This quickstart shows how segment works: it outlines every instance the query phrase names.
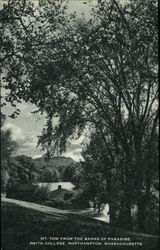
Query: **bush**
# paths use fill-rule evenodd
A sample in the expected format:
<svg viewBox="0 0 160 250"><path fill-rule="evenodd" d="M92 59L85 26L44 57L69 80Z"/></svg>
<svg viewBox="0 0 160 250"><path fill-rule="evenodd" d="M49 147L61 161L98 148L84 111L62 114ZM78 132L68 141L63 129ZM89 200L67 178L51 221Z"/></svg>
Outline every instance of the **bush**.
<svg viewBox="0 0 160 250"><path fill-rule="evenodd" d="M2 170L1 173L1 193L5 193L6 191L6 189L9 178L8 172L6 170Z"/></svg>
<svg viewBox="0 0 160 250"><path fill-rule="evenodd" d="M65 201L62 199L57 199L59 200L54 199L53 201L52 199L52 207L58 208L61 209L71 209L72 207L72 206L71 202L67 201Z"/></svg>
<svg viewBox="0 0 160 250"><path fill-rule="evenodd" d="M34 201L43 201L48 200L50 191L49 190L49 185L45 186L43 186L36 188L36 189L33 194L32 197Z"/></svg>

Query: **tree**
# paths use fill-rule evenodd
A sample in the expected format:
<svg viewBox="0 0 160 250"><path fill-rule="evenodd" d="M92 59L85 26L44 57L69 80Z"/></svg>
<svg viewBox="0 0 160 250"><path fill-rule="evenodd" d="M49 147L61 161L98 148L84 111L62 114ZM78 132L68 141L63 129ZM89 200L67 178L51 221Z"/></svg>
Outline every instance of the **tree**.
<svg viewBox="0 0 160 250"><path fill-rule="evenodd" d="M13 154L17 148L18 147L17 143L13 140L11 130L9 129L4 129L4 125L6 118L6 116L5 115L1 113L0 115L1 117L1 159L2 161L9 160L9 159Z"/></svg>
<svg viewBox="0 0 160 250"><path fill-rule="evenodd" d="M75 168L74 165L69 165L71 166L68 166L64 169L62 177L63 181L71 181L72 182L73 181L74 171Z"/></svg>
<svg viewBox="0 0 160 250"><path fill-rule="evenodd" d="M7 170L2 169L1 172L1 193L5 193L6 192L6 188L9 178L9 176ZM5 162L1 163L4 164L4 163Z"/></svg>
<svg viewBox="0 0 160 250"><path fill-rule="evenodd" d="M10 130L9 129L5 130L4 129L4 125L6 117L3 113L0 113L1 119L1 191L2 193L6 191L7 184L9 180L9 167L11 159L11 158L16 150L18 145L17 144L12 138L12 134Z"/></svg>
<svg viewBox="0 0 160 250"><path fill-rule="evenodd" d="M55 1L45 0L40 0L37 7L32 3L27 0L18 1L10 0L5 4L4 3L1 13L3 24L1 32L2 42L1 51L2 61L3 87L7 89L10 93L5 99L3 105L5 105L5 101L8 101L15 107L17 102L21 102L21 100L31 101L34 95L37 100L37 105L42 97L35 94L35 90L30 91L27 87L31 79L33 72L35 72L35 77L39 77L32 67L35 64L40 67L49 59L49 54L53 56L52 60L55 61L62 59L64 53L63 49L64 37L64 30L65 24L69 21L64 17L65 6L63 0ZM10 117L15 118L20 113L19 109L15 108L15 111ZM54 70L47 68L52 71L52 77L56 78L56 74L58 73L58 68L56 73L56 67ZM43 93L43 82L41 86L38 84ZM16 90L18 94L13 94ZM46 73L43 70L42 75ZM30 94L32 98L28 98Z"/></svg>
<svg viewBox="0 0 160 250"><path fill-rule="evenodd" d="M7 191L10 193L11 190L13 192L14 189L21 184L33 184L37 181L38 177L38 170L32 158L23 155L19 156L13 157L9 165L9 167L8 171L10 178L7 187Z"/></svg>
<svg viewBox="0 0 160 250"><path fill-rule="evenodd" d="M83 164L85 180L90 185L91 189L95 190L93 197L92 197L94 201L96 197L99 202L99 208L104 203L109 203L110 223L115 225L119 225L123 226L125 222L124 215L126 216L128 214L125 212L122 219L122 215L121 210L123 207L122 200L122 196L124 188L123 186L124 184L122 173L119 169L121 169L122 159L122 155L119 159L115 152L114 157L110 152L111 150L113 154L114 143L110 137L109 145L110 145L106 152L106 146L103 139L101 133L92 133L89 141L84 147L82 153L83 157L85 161ZM119 214L121 214L121 224L119 221Z"/></svg>
<svg viewBox="0 0 160 250"><path fill-rule="evenodd" d="M154 175L150 175L149 165L144 165L146 139L148 143L147 147L154 144L155 136L158 124L158 109L157 100L158 96L157 71L157 4L155 0L135 1L130 0L123 4L119 1L106 1L99 0L97 6L93 9L92 20L78 20L73 15L67 16L61 2L41 1L36 14L34 8L30 7L33 11L27 12L28 5L23 1L25 7L21 13L17 12L16 3L11 2L4 8L3 13L12 13L12 20L16 18L12 24L8 19L6 23L11 37L9 46L12 50L14 55L8 53L5 36L3 50L7 68L7 75L4 80L4 86L10 91L6 99L14 105L15 101L25 100L35 104L38 108L37 112L45 112L47 116L47 123L39 142L49 153L53 153L57 150L61 152L65 150L67 139L72 136L80 136L85 128L89 126L89 131L99 132L104 143L107 155L109 152L114 167L123 180L122 193L122 211L126 218L125 226L131 225L131 205L134 200L138 207L138 223L140 232L145 230L142 222L145 216L143 202L144 195L143 190L151 188L146 182L147 178L152 179ZM24 12L27 16L28 25L23 28ZM59 117L58 125L54 126L53 119ZM39 23L40 27L38 35L35 34ZM16 46L25 53L15 51ZM152 154L152 148L150 148L146 155ZM135 195L131 192L135 187ZM10 43L13 38L15 42ZM9 60L5 57L9 55Z"/></svg>
<svg viewBox="0 0 160 250"><path fill-rule="evenodd" d="M40 178L38 178L40 182L56 182L60 180L60 175L58 170L59 169L46 167L40 172L39 177Z"/></svg>

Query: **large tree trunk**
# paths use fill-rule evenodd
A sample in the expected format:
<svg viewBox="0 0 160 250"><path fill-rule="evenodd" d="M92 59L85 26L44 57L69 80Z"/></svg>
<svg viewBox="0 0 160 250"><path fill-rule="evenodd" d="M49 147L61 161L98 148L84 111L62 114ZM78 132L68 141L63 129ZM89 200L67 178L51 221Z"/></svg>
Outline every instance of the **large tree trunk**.
<svg viewBox="0 0 160 250"><path fill-rule="evenodd" d="M142 197L142 198L138 200L137 204L138 210L137 218L138 230L139 232L143 232L144 234L145 230L145 210L146 202L144 202L144 197Z"/></svg>
<svg viewBox="0 0 160 250"><path fill-rule="evenodd" d="M116 212L116 208L115 204L112 199L110 199L109 204L109 211L110 223L112 226L116 226L117 224Z"/></svg>
<svg viewBox="0 0 160 250"><path fill-rule="evenodd" d="M121 198L119 218L118 219L118 224L122 227L127 229L132 230L133 225L132 225L131 206L132 191L131 190L131 182L130 169L130 165L132 162L132 156L129 148L127 146L125 153L125 160L124 165L121 171L122 171L123 176L122 187L123 194Z"/></svg>
<svg viewBox="0 0 160 250"><path fill-rule="evenodd" d="M137 219L138 229L140 232L144 232L145 234L146 230L145 224L146 218L146 207L148 204L150 200L150 196L151 180L152 176L148 174L150 174L150 172L147 172L146 181L146 187L145 194L141 194L141 196L138 201L137 204L138 210L138 214Z"/></svg>
<svg viewBox="0 0 160 250"><path fill-rule="evenodd" d="M144 199L144 195L142 192L142 191L144 187L144 166L142 160L142 152L140 135L137 134L137 136L135 136L134 146L135 148L135 163L136 171L135 188L136 198L138 211L137 216L137 221L138 231L140 232L144 232L145 230L145 210Z"/></svg>
<svg viewBox="0 0 160 250"><path fill-rule="evenodd" d="M131 207L130 197L130 193L126 191L124 194L124 195L121 201L121 205L119 214L118 219L118 226L122 227L129 230L132 230L133 225L132 224Z"/></svg>
<svg viewBox="0 0 160 250"><path fill-rule="evenodd" d="M115 200L116 200L114 196L114 190L113 192L114 187L113 184L113 180L111 172L111 169L108 169L107 173L104 174L106 174L107 186L108 195L109 211L110 223L112 226L116 226L117 221L116 220L116 204Z"/></svg>

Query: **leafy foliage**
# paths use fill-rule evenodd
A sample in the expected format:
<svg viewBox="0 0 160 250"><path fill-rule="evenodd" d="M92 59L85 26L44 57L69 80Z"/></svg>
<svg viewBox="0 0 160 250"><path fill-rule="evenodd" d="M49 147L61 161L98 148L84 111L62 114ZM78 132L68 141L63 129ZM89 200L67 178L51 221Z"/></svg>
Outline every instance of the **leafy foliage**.
<svg viewBox="0 0 160 250"><path fill-rule="evenodd" d="M11 129L4 129L4 125L6 118L6 116L5 115L1 113L0 116L1 114L1 159L2 161L9 160L9 159L13 154L16 150L18 146L17 142L13 140L11 131L9 130ZM2 163L2 167L3 169L3 165Z"/></svg>
<svg viewBox="0 0 160 250"><path fill-rule="evenodd" d="M5 120L6 118L4 114L0 112L1 120L1 191L2 193L6 191L6 187L8 183L10 177L9 172L9 163L11 158L13 154L16 150L18 146L18 144L13 140L11 131L9 129L5 130L4 131L4 126Z"/></svg>
<svg viewBox="0 0 160 250"><path fill-rule="evenodd" d="M47 199L49 196L49 187L47 186L40 186L42 187L37 187L34 192L32 196L32 199L35 201L42 201L47 200Z"/></svg>
<svg viewBox="0 0 160 250"><path fill-rule="evenodd" d="M27 184L25 183L31 184L36 182L38 176L38 172L33 160L32 159L31 157L23 156L16 156L15 158L10 161L9 170L10 179L8 185L8 189L13 189L19 185L22 184Z"/></svg>

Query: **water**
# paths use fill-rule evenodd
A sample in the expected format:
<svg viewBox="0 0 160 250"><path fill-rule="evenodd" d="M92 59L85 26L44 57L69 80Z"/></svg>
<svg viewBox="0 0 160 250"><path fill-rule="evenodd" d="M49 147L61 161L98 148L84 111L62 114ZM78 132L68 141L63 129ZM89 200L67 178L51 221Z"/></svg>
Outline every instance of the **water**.
<svg viewBox="0 0 160 250"><path fill-rule="evenodd" d="M50 192L53 191L57 190L59 185L61 185L61 188L64 189L71 191L75 188L75 184L74 186L71 182L54 182L52 183L38 183L38 186L41 187L43 186L44 187L48 186Z"/></svg>
<svg viewBox="0 0 160 250"><path fill-rule="evenodd" d="M103 205L105 206L104 207L102 211L102 214L95 217L94 218L98 220L103 221L107 223L110 223L109 206L109 204L107 203Z"/></svg>

